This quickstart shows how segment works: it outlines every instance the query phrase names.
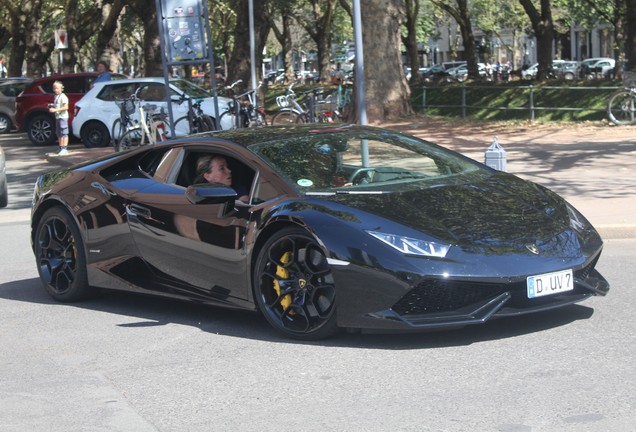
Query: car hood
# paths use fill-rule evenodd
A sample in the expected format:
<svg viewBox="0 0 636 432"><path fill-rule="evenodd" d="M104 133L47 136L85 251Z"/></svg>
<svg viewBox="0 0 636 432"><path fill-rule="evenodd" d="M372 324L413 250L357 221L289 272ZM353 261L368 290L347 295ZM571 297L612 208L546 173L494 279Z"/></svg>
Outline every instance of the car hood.
<svg viewBox="0 0 636 432"><path fill-rule="evenodd" d="M477 245L481 243L518 242L527 239L549 239L569 228L570 217L565 200L543 187L508 174L498 173L483 180L469 183L427 187L419 190L375 195L353 194L332 196L331 200L416 230L446 242L459 245ZM384 230L392 228L381 226L376 229Z"/></svg>

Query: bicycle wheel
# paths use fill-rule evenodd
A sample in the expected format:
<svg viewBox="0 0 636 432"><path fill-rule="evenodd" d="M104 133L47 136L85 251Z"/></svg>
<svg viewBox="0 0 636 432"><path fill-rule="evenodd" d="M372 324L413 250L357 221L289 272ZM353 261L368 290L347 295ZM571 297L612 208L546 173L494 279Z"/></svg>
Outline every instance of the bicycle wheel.
<svg viewBox="0 0 636 432"><path fill-rule="evenodd" d="M617 125L631 125L636 123L636 95L629 89L623 89L614 93L610 98L608 104L608 116L610 121Z"/></svg>
<svg viewBox="0 0 636 432"><path fill-rule="evenodd" d="M267 121L265 116L260 112L256 112L253 119L251 119L249 123L249 127L253 128L258 127L262 127L267 126Z"/></svg>
<svg viewBox="0 0 636 432"><path fill-rule="evenodd" d="M127 131L121 138L117 143L116 151L123 151L138 147L140 146L142 138L142 134L141 128L136 128Z"/></svg>
<svg viewBox="0 0 636 432"><path fill-rule="evenodd" d="M226 111L219 117L219 121L220 129L225 130L237 129L236 121L236 118L234 114L228 111Z"/></svg>
<svg viewBox="0 0 636 432"><path fill-rule="evenodd" d="M300 116L296 113L292 111L279 111L272 117L271 121L271 125L286 125L295 124Z"/></svg>
<svg viewBox="0 0 636 432"><path fill-rule="evenodd" d="M199 120L201 124L200 129L201 132L205 132L217 130L216 125L214 119L210 116L206 115L202 115Z"/></svg>
<svg viewBox="0 0 636 432"><path fill-rule="evenodd" d="M117 143L119 139L123 136L126 130L126 126L122 123L121 119L116 119L112 127L111 132L111 143L116 150L117 148Z"/></svg>
<svg viewBox="0 0 636 432"><path fill-rule="evenodd" d="M187 115L182 117L181 117L174 123L175 132L177 136L185 134L188 135L192 133L193 133L191 127L190 128L190 123Z"/></svg>
<svg viewBox="0 0 636 432"><path fill-rule="evenodd" d="M309 115L305 113L298 115L297 119L296 119L295 123L311 123ZM317 121L318 120L314 121L317 122Z"/></svg>

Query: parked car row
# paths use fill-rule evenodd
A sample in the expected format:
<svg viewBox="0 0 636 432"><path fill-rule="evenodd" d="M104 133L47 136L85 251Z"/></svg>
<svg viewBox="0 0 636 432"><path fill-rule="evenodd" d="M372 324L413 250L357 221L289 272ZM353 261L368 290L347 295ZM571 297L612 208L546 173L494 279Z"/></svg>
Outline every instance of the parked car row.
<svg viewBox="0 0 636 432"><path fill-rule="evenodd" d="M553 69L551 75L552 78L562 78L568 80L572 80L576 78L586 79L603 78L612 76L615 68L615 60L611 58L600 57L586 59L580 62L576 61L564 60L557 59L552 62ZM538 71L538 62L521 71L522 78L529 79L535 79Z"/></svg>
<svg viewBox="0 0 636 432"><path fill-rule="evenodd" d="M16 127L15 114L15 98L33 81L25 78L10 78L0 81L0 134L9 132Z"/></svg>
<svg viewBox="0 0 636 432"><path fill-rule="evenodd" d="M141 100L157 105L160 110L168 111L165 95L165 82L163 77L128 79L122 75L114 74L111 81L93 84L97 73L80 73L78 74L55 75L34 80L7 81L0 84L0 93L7 96L0 96L0 131L4 123L9 130L13 127L26 132L31 142L36 145L51 145L56 142L55 127L55 118L48 110L48 106L54 99L53 85L54 81L61 81L69 101L69 125L72 135L81 139L86 147L102 147L110 144L112 126L121 113L116 101L137 94ZM170 87L173 115L175 120L187 114L188 106L183 95L193 99L201 99L203 111L214 118L216 113L212 96L204 89L183 79L171 79ZM231 99L219 97L219 112L227 111ZM187 130L175 130L177 137L186 134ZM138 115L135 111L131 116L135 120ZM2 86L7 86L6 93ZM7 113L5 118L3 106Z"/></svg>

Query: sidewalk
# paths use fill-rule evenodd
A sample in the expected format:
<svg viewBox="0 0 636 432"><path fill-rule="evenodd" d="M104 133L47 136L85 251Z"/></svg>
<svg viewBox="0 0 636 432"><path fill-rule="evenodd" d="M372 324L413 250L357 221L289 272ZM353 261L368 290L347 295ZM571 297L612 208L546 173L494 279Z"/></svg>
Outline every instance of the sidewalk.
<svg viewBox="0 0 636 432"><path fill-rule="evenodd" d="M636 139L636 126L618 127L605 125L598 123L567 126L548 126L532 124L480 124L471 122L436 120L417 117L404 121L385 123L385 127L410 133L459 152L483 163L486 150L495 136L506 152L508 172L550 188L565 198L584 214L600 232L604 239L636 238ZM112 153L112 148L86 149L80 143L70 147L71 155L63 157L46 157L50 162L62 166L67 166Z"/></svg>

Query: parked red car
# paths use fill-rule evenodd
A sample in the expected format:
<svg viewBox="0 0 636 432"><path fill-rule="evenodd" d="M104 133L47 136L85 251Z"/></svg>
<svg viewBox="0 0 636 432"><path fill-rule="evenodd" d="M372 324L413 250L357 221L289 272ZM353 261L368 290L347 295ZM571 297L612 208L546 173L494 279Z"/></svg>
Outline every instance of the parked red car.
<svg viewBox="0 0 636 432"><path fill-rule="evenodd" d="M77 74L64 74L54 75L34 80L16 99L16 127L19 131L27 132L29 138L34 145L51 145L56 142L55 125L55 117L48 110L48 105L52 103L55 97L52 87L55 81L61 81L64 86L64 93L69 97L69 124L71 126L75 103L90 89L92 83L98 74L94 73L79 73Z"/></svg>

